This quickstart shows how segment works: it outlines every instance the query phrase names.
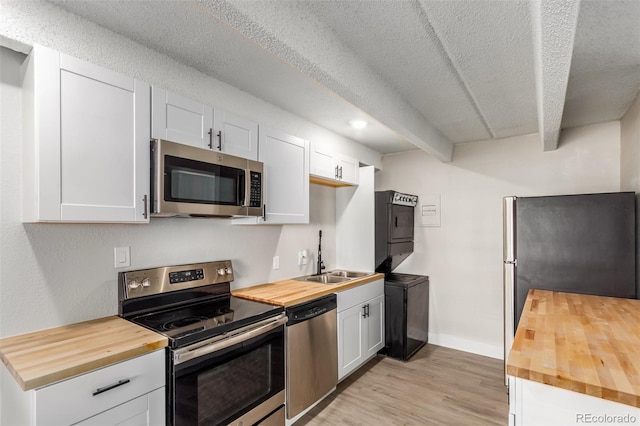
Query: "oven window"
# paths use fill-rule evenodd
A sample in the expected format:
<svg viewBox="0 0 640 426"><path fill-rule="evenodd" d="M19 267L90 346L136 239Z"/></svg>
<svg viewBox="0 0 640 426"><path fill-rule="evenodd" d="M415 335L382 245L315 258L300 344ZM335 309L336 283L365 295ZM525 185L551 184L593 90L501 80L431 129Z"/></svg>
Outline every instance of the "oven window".
<svg viewBox="0 0 640 426"><path fill-rule="evenodd" d="M189 361L187 367L177 366L173 399L175 404L175 415L174 426L210 426L227 424L284 389L284 369L283 332L280 328L274 332L222 351L223 354L216 353Z"/></svg>
<svg viewBox="0 0 640 426"><path fill-rule="evenodd" d="M243 193L245 170L170 156L165 156L165 201L182 202L204 204L241 205L244 195Z"/></svg>

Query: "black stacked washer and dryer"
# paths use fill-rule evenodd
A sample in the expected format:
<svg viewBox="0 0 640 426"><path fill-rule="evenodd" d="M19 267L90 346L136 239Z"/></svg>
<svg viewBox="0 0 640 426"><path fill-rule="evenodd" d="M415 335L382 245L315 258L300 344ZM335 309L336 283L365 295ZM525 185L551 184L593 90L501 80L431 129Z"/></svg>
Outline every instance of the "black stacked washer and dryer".
<svg viewBox="0 0 640 426"><path fill-rule="evenodd" d="M391 272L414 251L414 211L418 200L417 196L389 190L375 192L375 254L376 272L385 273L385 325L386 345L381 353L406 361L428 342L428 334L429 276Z"/></svg>

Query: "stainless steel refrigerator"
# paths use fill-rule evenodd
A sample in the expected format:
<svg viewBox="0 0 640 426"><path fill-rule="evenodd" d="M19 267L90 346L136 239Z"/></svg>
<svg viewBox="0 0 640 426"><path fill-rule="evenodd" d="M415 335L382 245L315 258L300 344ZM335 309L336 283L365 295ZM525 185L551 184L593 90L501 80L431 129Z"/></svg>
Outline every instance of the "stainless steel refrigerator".
<svg viewBox="0 0 640 426"><path fill-rule="evenodd" d="M636 269L636 221L635 194L631 192L538 197L505 197L503 207L504 229L504 308L505 364L529 289L538 289L627 298L637 298Z"/></svg>

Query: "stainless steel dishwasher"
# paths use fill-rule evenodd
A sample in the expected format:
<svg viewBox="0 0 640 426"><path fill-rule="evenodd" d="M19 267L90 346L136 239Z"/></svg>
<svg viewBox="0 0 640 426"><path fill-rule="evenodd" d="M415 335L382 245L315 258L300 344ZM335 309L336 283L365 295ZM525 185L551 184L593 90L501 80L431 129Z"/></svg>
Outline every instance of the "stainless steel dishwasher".
<svg viewBox="0 0 640 426"><path fill-rule="evenodd" d="M338 377L337 342L337 296L333 294L312 301L294 306L286 309L287 315L289 319L285 331L286 357L286 405L287 419L293 419L327 394L337 385Z"/></svg>

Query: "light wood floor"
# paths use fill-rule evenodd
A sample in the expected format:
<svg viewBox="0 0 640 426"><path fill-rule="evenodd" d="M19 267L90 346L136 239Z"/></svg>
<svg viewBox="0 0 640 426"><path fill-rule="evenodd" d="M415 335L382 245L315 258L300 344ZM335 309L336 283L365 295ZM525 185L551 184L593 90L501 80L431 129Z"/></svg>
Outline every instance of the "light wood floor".
<svg viewBox="0 0 640 426"><path fill-rule="evenodd" d="M457 426L476 425L507 425L508 404L506 389L503 385L503 361L438 346L426 345L406 363L390 358L378 356L339 384L336 391L298 421L295 425L453 425Z"/></svg>

